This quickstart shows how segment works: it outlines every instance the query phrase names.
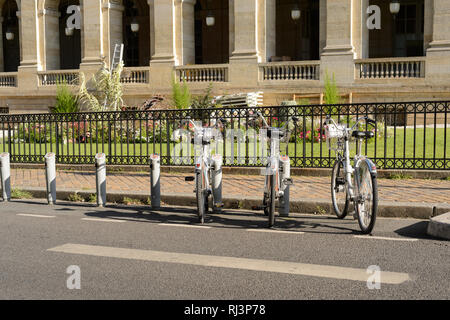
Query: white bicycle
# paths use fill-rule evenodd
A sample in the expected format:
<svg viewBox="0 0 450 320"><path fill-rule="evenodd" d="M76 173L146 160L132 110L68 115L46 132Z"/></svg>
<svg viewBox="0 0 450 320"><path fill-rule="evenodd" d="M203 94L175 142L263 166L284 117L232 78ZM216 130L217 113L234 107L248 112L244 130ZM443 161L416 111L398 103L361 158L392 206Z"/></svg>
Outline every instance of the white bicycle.
<svg viewBox="0 0 450 320"><path fill-rule="evenodd" d="M283 169L280 165L280 161L285 161L289 162L289 156L280 156L280 141L289 141L289 133L287 129L289 121L286 121L285 125L281 128L275 127L271 127L260 112L258 112L250 119L254 121L259 116L262 120L264 125L262 129L266 129L267 138L270 146L265 169L265 177L263 201L262 207L253 207L254 210L264 210L264 214L268 217L268 227L272 228L275 222L275 205L276 201L284 197L284 191L288 185L293 185L292 177L283 177L280 173ZM295 117L290 117L295 123L299 120Z"/></svg>
<svg viewBox="0 0 450 320"><path fill-rule="evenodd" d="M193 124L194 132L194 136L193 140L194 144L201 147L200 155L195 158L195 177L185 177L185 181L195 181L195 187L196 199L198 210L199 223L204 224L205 216L209 208L209 196L214 197L211 186L212 168L214 162L211 153L210 145L212 140L221 133L217 130L225 123L225 120L221 118L216 123L214 127L203 127L196 125L195 121L189 120L189 123ZM213 200L213 205L217 208L223 207L223 203L219 203Z"/></svg>
<svg viewBox="0 0 450 320"><path fill-rule="evenodd" d="M374 137L374 132L370 131L358 131L358 125L361 121L365 120L367 124L376 126L376 122L368 117L362 117L358 119L354 125L350 128L343 124L338 124L328 115L325 121L325 133L328 147L336 152L336 161L332 170L331 185L331 189L333 208L335 213L339 219L344 219L349 210L349 204L352 200L355 210L355 216L358 220L361 229L364 234L370 234L374 227L377 213L378 203L377 173L375 164L368 158L361 154L361 146L363 139L368 139ZM349 140L354 137L356 141L356 154L354 158L354 166L352 167L350 161Z"/></svg>

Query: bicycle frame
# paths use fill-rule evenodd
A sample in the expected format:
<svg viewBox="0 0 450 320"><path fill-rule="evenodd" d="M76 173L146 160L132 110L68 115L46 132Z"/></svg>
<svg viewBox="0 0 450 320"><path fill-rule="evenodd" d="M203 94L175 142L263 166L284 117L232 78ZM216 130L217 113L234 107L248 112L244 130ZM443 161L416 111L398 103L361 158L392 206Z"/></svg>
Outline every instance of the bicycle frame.
<svg viewBox="0 0 450 320"><path fill-rule="evenodd" d="M344 138L344 145L343 156L338 151L336 154L337 161L341 160L343 164L346 182L347 193L351 201L361 201L359 194L357 194L360 187L359 170L361 162L363 161L367 162L371 175L376 175L376 167L374 163L369 159L365 156L361 156L361 145L362 139L356 139L356 153L353 160L354 166L352 167L350 160L350 137L351 133L360 121L368 119L367 117L360 117L356 122L351 128L346 128ZM330 118L326 120L335 124L336 126L336 122ZM353 182L356 182L356 188Z"/></svg>

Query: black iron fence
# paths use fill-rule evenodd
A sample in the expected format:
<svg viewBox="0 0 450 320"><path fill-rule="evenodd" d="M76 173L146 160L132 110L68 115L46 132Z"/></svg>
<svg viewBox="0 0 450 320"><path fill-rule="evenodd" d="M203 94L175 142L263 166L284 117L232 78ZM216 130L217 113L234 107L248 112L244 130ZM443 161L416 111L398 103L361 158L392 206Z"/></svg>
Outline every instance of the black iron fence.
<svg viewBox="0 0 450 320"><path fill-rule="evenodd" d="M160 153L162 165L193 165L194 150L190 146L180 148L180 143L173 140L174 132L181 127L187 118L201 121L203 125L211 125L219 118L227 119L227 123L223 133L226 138L223 142L214 146L215 151L224 155L224 161L226 166L261 166L264 141L260 139L260 130L251 124L250 117L259 110L272 126L282 126L292 115L299 118L298 123L289 122L288 127L291 134L288 141L281 144L281 153L289 155L292 167L330 168L334 161L334 152L328 149L325 140L323 123L327 114L347 125L352 125L358 117L367 116L377 120L377 128L362 128L375 131L375 136L363 145L362 151L376 163L380 169L450 169L450 145L448 141L450 131L449 100L427 102L284 106L247 108L199 109L60 114L0 115L0 152L10 152L12 163L43 163L46 152L55 152L58 164L94 164L96 152L106 153L108 163L114 165L149 165L149 154ZM173 156L175 151L181 153L181 159ZM182 139L187 144L191 139Z"/></svg>

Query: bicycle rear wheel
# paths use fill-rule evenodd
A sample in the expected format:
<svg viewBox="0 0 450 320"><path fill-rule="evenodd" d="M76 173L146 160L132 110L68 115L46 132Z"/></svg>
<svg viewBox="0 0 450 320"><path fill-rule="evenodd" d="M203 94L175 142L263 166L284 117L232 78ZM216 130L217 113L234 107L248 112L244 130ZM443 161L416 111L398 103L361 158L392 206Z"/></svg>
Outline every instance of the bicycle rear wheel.
<svg viewBox="0 0 450 320"><path fill-rule="evenodd" d="M360 166L358 170L359 186L358 195L360 195L360 201L355 202L355 209L357 214L358 220L361 230L363 234L367 234L371 233L373 229L375 224L378 204L378 193L377 180L376 176L371 174L369 167L367 162L363 161ZM358 184L355 186L358 187Z"/></svg>
<svg viewBox="0 0 450 320"><path fill-rule="evenodd" d="M331 185L331 191L333 208L337 218L341 219L345 218L348 212L349 200L347 195L346 180L344 168L342 160L337 160L334 165L332 170Z"/></svg>
<svg viewBox="0 0 450 320"><path fill-rule="evenodd" d="M207 192L204 187L205 184L203 180L204 180L204 175L201 173L197 173L196 176L196 195L199 221L202 225L204 222L205 215L208 210L208 197Z"/></svg>

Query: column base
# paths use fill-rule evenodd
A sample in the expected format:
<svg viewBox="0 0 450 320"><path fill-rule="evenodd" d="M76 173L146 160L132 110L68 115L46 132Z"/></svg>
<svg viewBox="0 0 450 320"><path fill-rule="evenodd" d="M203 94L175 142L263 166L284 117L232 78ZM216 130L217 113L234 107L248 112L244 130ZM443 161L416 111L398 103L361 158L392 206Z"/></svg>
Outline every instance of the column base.
<svg viewBox="0 0 450 320"><path fill-rule="evenodd" d="M352 46L328 46L324 48L324 51L321 56L321 71L320 80L324 82L326 73L328 72L328 76L332 78L334 73L335 79L337 84L350 84L354 83L355 77L354 50Z"/></svg>

